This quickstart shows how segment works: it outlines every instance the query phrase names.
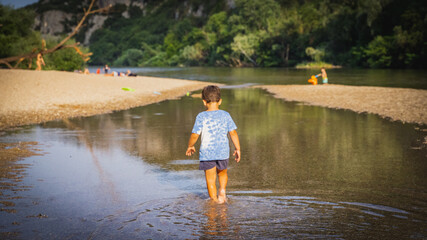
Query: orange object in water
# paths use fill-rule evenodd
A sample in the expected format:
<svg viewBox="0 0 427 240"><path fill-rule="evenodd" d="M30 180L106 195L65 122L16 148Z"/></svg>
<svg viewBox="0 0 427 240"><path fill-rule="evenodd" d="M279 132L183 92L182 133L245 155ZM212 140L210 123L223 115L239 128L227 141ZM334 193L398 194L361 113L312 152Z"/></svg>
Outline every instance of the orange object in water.
<svg viewBox="0 0 427 240"><path fill-rule="evenodd" d="M312 75L310 79L307 81L313 85L317 85L318 82L316 77L313 75Z"/></svg>

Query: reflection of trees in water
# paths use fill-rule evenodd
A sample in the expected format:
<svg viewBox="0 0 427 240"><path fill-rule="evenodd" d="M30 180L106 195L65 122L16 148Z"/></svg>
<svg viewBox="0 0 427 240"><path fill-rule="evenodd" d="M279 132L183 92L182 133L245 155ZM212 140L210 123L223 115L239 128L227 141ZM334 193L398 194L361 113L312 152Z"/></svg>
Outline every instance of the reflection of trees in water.
<svg viewBox="0 0 427 240"><path fill-rule="evenodd" d="M243 160L238 171L232 171L229 179L240 179L239 187L250 188L267 188L285 191L289 189L302 189L307 188L323 190L341 190L370 188L372 190L390 192L386 190L391 186L407 187L412 185L412 168L405 165L405 151L408 147L413 130L410 126L405 126L385 120L373 115L358 114L348 111L327 109L319 107L307 106L297 103L285 103L281 100L251 101L249 93L236 91L235 97L241 98L239 102L250 102L253 109L240 109L241 113L237 114L237 120L241 133L243 154Z"/></svg>
<svg viewBox="0 0 427 240"><path fill-rule="evenodd" d="M390 192L386 189L394 186L403 188L421 184L424 178L415 172L418 165L405 164L404 161L412 161L421 157L420 153L413 154L408 151L414 132L411 126L391 122L369 114L357 114L350 111L328 109L320 107L307 106L299 103L291 103L275 99L261 89L238 89L230 90L222 89L223 102L222 109L230 112L238 127L238 132L241 139L243 159L238 166L231 162L231 166L239 169L230 171L230 188L272 189L276 191L295 191L305 189L324 191L336 191L369 189ZM178 101L168 101L143 107L95 117L79 122L81 128L92 133L88 136L97 139L92 143L106 150L118 145L132 155L141 156L146 162L159 165L164 168L176 170L189 169L196 170L197 167L167 164L173 160L186 159L184 152L196 115L204 109L200 99L184 98Z"/></svg>
<svg viewBox="0 0 427 240"><path fill-rule="evenodd" d="M31 189L33 187L23 183L23 180L26 175L26 169L32 165L30 164L19 163L21 159L36 155L42 155L39 151L37 142L18 142L16 143L0 143L0 212L16 213L18 209L15 209L17 199L23 198L23 192Z"/></svg>
<svg viewBox="0 0 427 240"><path fill-rule="evenodd" d="M91 139L89 133L91 132L87 131L81 131L84 129L82 129L67 119L64 119L63 122L68 129L73 130L77 133L77 135L79 142L85 145L86 149L90 151L93 162L100 178L100 181L107 191L111 196L113 201L115 202L119 202L121 198L117 195L117 191L115 185L111 179L104 171L101 163L96 155L94 151L93 143Z"/></svg>

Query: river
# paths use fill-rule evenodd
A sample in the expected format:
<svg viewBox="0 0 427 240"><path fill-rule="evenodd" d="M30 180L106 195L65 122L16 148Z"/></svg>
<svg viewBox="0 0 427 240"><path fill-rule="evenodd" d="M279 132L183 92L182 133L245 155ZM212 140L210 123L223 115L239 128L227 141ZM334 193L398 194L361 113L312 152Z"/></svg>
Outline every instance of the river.
<svg viewBox="0 0 427 240"><path fill-rule="evenodd" d="M112 71L125 72L129 69L133 72L143 76L167 77L174 78L194 80L215 82L233 85L245 84L249 83L254 84L307 84L307 80L313 75L320 73L319 69L270 68L223 68L211 67L171 68L173 67L163 68L112 68ZM395 87L422 89L427 89L427 70L401 70L379 69L351 69L344 68L340 69L328 69L327 71L330 84L337 84L359 86L372 86ZM103 68L98 66L89 67L90 72L95 73L97 68Z"/></svg>
<svg viewBox="0 0 427 240"><path fill-rule="evenodd" d="M350 111L329 109L276 99L263 90L244 87L253 84L305 84L310 70L198 68L141 68L131 70L146 75L212 81L235 86L222 88L223 108L230 113L237 125L242 148L242 161L238 164L230 160L228 190L229 204L217 205L209 203L202 170L198 170L197 156L185 157L186 146L195 117L203 108L200 97L190 96L114 113L29 126L13 131L5 132L0 138L1 142L38 141L42 155L25 158L19 163L25 166L22 179L15 188L3 190L0 199L3 204L0 221L1 233L8 238L31 239L243 239L251 238L268 239L304 239L308 238L333 239L425 239L427 235L427 131L425 126L390 121L371 114L358 114ZM365 73L361 70L349 70L353 75L337 68L328 72L330 82L338 84L426 88L426 77L422 76L423 71L375 70ZM3 183L13 182L7 178L1 178ZM377 83L372 76L378 76Z"/></svg>

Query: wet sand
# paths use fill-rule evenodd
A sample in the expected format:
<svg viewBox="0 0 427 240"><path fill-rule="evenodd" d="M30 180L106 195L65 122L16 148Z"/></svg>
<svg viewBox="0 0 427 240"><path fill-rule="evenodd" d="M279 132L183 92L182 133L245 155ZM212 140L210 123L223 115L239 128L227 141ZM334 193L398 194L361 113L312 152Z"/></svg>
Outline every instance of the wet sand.
<svg viewBox="0 0 427 240"><path fill-rule="evenodd" d="M358 113L371 113L380 115L382 117L390 119L393 121L400 121L404 123L408 123L427 124L427 90L423 90L400 88L372 87L362 86L349 86L327 84L329 85L269 85L255 86L265 89L279 98L289 101L293 101L304 102L311 105L340 109L346 109L354 111Z"/></svg>
<svg viewBox="0 0 427 240"><path fill-rule="evenodd" d="M36 124L48 121L101 114L145 105L179 97L184 95L189 91L198 90L211 83L185 80L137 76L139 77L116 77L92 74L86 75L77 73L53 71L9 70L2 69L0 73L0 130L30 124ZM121 88L131 88L135 91L126 91Z"/></svg>

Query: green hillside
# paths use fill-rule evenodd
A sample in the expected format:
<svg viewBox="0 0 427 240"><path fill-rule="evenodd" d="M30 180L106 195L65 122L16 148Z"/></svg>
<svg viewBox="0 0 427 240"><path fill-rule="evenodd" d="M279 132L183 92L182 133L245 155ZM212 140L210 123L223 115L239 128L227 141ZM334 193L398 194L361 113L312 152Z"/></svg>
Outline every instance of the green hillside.
<svg viewBox="0 0 427 240"><path fill-rule="evenodd" d="M90 41L90 50L94 52L93 64L104 64L150 66L200 65L219 66L252 66L273 67L292 66L303 61L323 61L338 65L378 68L393 68L422 67L426 60L426 4L421 0L404 1L400 0L346 1L236 0L234 9L227 9L223 0L204 8L209 10L201 17L182 15L175 20L175 10L183 6L181 1L170 1L163 2L156 10L145 16L139 11L133 11L129 20L121 17L119 7L116 7L117 14L109 17L102 30L95 32ZM186 1L196 8L207 1Z"/></svg>
<svg viewBox="0 0 427 240"><path fill-rule="evenodd" d="M380 68L421 68L425 66L427 46L426 36L427 22L427 8L424 0L371 0L346 0L342 1L332 0L239 0L231 1L221 0L213 1L191 0L186 1L170 0L161 1L144 1L144 9L132 5L116 4L108 14L103 26L92 34L89 43L89 48L93 55L89 63L95 65L107 64L119 66L232 66L287 67L306 62L322 62L342 66ZM50 0L50 4L35 4L38 13L55 8L72 12L82 11L82 5L72 10L61 5L65 2L74 2ZM84 37L84 28L76 40L82 42Z"/></svg>

